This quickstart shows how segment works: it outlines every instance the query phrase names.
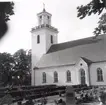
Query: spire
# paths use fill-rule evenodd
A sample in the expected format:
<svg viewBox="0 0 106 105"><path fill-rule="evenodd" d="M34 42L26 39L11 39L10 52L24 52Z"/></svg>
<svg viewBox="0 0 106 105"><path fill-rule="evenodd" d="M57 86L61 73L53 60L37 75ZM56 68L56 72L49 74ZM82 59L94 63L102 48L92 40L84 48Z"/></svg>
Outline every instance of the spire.
<svg viewBox="0 0 106 105"><path fill-rule="evenodd" d="M45 4L43 2L43 12L47 11L45 9Z"/></svg>

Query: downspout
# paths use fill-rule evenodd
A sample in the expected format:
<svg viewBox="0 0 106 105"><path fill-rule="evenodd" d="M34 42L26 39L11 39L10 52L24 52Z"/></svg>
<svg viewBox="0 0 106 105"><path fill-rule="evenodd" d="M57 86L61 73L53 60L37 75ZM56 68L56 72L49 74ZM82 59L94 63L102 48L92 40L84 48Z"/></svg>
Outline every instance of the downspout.
<svg viewBox="0 0 106 105"><path fill-rule="evenodd" d="M34 87L35 85L35 69L37 68L33 68L34 72L33 76L34 74Z"/></svg>
<svg viewBox="0 0 106 105"><path fill-rule="evenodd" d="M88 70L89 82L89 86L91 86L91 82L90 73L90 68L91 64L89 65L88 66Z"/></svg>
<svg viewBox="0 0 106 105"><path fill-rule="evenodd" d="M35 68L34 70L34 87L35 85Z"/></svg>

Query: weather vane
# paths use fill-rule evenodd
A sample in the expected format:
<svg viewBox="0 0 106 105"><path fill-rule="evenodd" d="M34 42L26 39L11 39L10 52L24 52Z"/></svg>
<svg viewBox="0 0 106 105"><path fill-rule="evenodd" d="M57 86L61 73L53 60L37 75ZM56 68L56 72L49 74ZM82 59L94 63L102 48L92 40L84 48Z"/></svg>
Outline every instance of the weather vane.
<svg viewBox="0 0 106 105"><path fill-rule="evenodd" d="M43 10L45 10L45 4L43 2Z"/></svg>

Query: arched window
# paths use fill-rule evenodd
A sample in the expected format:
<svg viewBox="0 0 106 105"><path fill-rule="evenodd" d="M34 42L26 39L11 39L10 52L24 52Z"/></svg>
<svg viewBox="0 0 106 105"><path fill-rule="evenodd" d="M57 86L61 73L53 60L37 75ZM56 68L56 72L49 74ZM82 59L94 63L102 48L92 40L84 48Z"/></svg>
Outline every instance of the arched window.
<svg viewBox="0 0 106 105"><path fill-rule="evenodd" d="M38 35L37 38L37 43L40 43L40 35Z"/></svg>
<svg viewBox="0 0 106 105"><path fill-rule="evenodd" d="M85 76L85 72L82 68L81 70L81 77L84 77Z"/></svg>
<svg viewBox="0 0 106 105"><path fill-rule="evenodd" d="M51 43L53 43L53 36L51 34Z"/></svg>
<svg viewBox="0 0 106 105"><path fill-rule="evenodd" d="M48 19L51 17L47 16Z"/></svg>
<svg viewBox="0 0 106 105"><path fill-rule="evenodd" d="M86 70L82 69L81 68L80 73L81 85L85 85L86 83L85 71Z"/></svg>
<svg viewBox="0 0 106 105"><path fill-rule="evenodd" d="M58 74L55 70L54 75L54 81L55 83L58 82Z"/></svg>
<svg viewBox="0 0 106 105"><path fill-rule="evenodd" d="M66 72L67 82L69 82L71 81L71 72L69 70Z"/></svg>
<svg viewBox="0 0 106 105"><path fill-rule="evenodd" d="M41 82L46 83L46 74L47 73L43 72L42 77L43 77L43 81Z"/></svg>
<svg viewBox="0 0 106 105"><path fill-rule="evenodd" d="M101 68L97 68L97 81L103 81L103 73Z"/></svg>

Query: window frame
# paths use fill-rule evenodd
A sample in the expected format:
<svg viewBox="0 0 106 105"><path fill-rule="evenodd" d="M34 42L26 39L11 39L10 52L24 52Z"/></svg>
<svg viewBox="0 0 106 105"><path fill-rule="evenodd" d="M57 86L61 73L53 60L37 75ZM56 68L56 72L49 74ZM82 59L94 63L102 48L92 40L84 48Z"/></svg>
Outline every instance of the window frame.
<svg viewBox="0 0 106 105"><path fill-rule="evenodd" d="M46 83L47 81L46 77L46 73L44 71L42 74L42 83Z"/></svg>
<svg viewBox="0 0 106 105"><path fill-rule="evenodd" d="M100 67L98 68L97 69L97 81L99 82L103 82L104 81L103 78L103 71Z"/></svg>
<svg viewBox="0 0 106 105"><path fill-rule="evenodd" d="M50 16L47 16L48 21L50 18Z"/></svg>
<svg viewBox="0 0 106 105"><path fill-rule="evenodd" d="M50 40L51 38L51 42L53 45L53 35L51 35Z"/></svg>
<svg viewBox="0 0 106 105"><path fill-rule="evenodd" d="M40 42L40 35L37 35L37 44L41 43Z"/></svg>
<svg viewBox="0 0 106 105"><path fill-rule="evenodd" d="M68 69L66 72L66 76L67 82L71 82L71 73Z"/></svg>
<svg viewBox="0 0 106 105"><path fill-rule="evenodd" d="M54 73L54 83L58 83L58 74L56 70Z"/></svg>
<svg viewBox="0 0 106 105"><path fill-rule="evenodd" d="M42 19L42 16L39 16L40 19Z"/></svg>

